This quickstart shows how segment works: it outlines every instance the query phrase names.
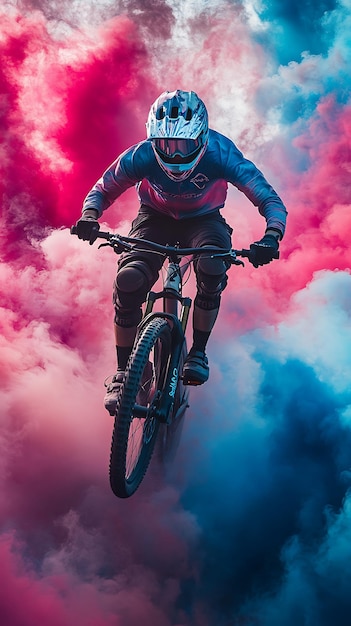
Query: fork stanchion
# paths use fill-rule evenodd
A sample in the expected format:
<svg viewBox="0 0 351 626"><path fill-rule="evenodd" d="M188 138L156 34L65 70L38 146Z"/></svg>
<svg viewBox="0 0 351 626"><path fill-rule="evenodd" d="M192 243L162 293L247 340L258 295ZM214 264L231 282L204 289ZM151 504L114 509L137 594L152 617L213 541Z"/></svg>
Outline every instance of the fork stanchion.
<svg viewBox="0 0 351 626"><path fill-rule="evenodd" d="M180 316L180 321L183 332L185 333L189 316L191 306L192 302L191 298L187 297L184 297L182 303L182 308Z"/></svg>

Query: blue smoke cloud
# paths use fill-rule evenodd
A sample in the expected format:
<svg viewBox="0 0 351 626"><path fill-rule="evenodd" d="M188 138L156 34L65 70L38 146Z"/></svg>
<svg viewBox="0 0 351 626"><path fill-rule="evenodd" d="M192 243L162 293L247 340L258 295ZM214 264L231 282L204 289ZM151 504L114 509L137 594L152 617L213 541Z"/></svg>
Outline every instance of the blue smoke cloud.
<svg viewBox="0 0 351 626"><path fill-rule="evenodd" d="M253 34L265 51L269 51L271 59L275 66L274 71L263 77L256 95L256 105L263 115L272 115L289 129L292 136L298 134L306 120L309 124L310 117L314 115L318 104L324 97L331 96L341 105L348 104L349 98L351 47L350 39L347 35L351 26L350 8L348 2L327 0L321 3L296 4L272 2L257 10L264 27Z"/></svg>
<svg viewBox="0 0 351 626"><path fill-rule="evenodd" d="M273 362L263 362L265 378L261 387L261 425L243 424L240 429L218 434L209 444L207 459L189 469L189 482L183 494L183 504L196 518L202 530L201 552L198 556L201 566L201 582L196 601L204 602L213 614L214 623L221 624L223 619L254 612L260 625L297 624L293 615L289 618L290 605L284 609L287 585L292 603L300 604L301 581L297 573L307 576L305 593L321 600L315 609L310 602L299 610L305 620L311 612L315 623L331 626L327 619L319 620L326 608L337 608L334 588L322 590L323 585L327 587L328 575L325 550L326 534L337 535L336 524L344 532L338 516L346 518L350 515L341 508L346 494L347 460L351 444L351 431L340 424L340 413L347 400L334 397L333 391L319 381L312 369L302 362L289 360L284 366ZM339 554L335 555L339 571L328 573L339 577L342 572L347 577L349 556L336 548ZM268 602L264 595L273 592L275 599ZM221 424L221 414L212 417ZM333 554L333 546L329 544L329 553ZM267 615L261 620L263 607Z"/></svg>
<svg viewBox="0 0 351 626"><path fill-rule="evenodd" d="M334 30L332 24L326 27L326 18L339 4L334 0L326 0L305 3L301 0L292 3L287 1L272 0L268 3L263 3L261 8L257 9L261 19L269 24L268 33L261 40L265 46L273 50L279 63L286 64L294 60L300 60L302 52L307 51L311 54L323 54L327 53Z"/></svg>
<svg viewBox="0 0 351 626"><path fill-rule="evenodd" d="M192 596L192 601L206 607L210 623L226 626L241 623L260 626L292 626L298 624L317 624L321 626L348 625L351 602L347 586L350 557L351 476L350 469L351 450L349 364L345 357L351 341L347 318L348 300L338 287L349 285L350 279L348 273L332 274L319 277L300 297L306 308L298 313L305 322L299 325L288 319L281 327L279 340L266 341L258 331L250 337L241 337L242 345L255 345L249 362L243 363L249 387L253 390L252 377L256 378L255 404L247 405L249 394L245 397L238 396L235 369L233 365L231 383L214 387L218 397L200 400L196 417L189 427L187 445L195 446L197 429L201 428L205 449L201 454L189 454L187 483L182 494L183 505L196 519L201 529L201 540L198 555L200 581ZM217 349L222 363L238 352L237 346ZM325 309L321 312L312 291L325 299ZM322 327L329 335L323 343ZM293 341L297 347L295 356L291 347ZM342 336L345 350L338 344ZM316 329L310 328L315 318Z"/></svg>

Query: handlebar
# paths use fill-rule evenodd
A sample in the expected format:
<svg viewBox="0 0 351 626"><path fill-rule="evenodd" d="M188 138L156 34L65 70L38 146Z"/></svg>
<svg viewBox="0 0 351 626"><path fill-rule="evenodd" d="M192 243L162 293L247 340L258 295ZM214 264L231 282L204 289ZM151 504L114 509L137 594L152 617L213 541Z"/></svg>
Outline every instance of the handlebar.
<svg viewBox="0 0 351 626"><path fill-rule="evenodd" d="M205 246L201 248L182 248L166 245L162 245L152 241L105 232L100 230L95 233L96 238L104 239L108 243L102 244L99 247L106 245L111 246L117 254L127 251L137 250L139 251L147 249L156 253L162 254L169 257L178 257L194 255L198 256L208 254L218 257L223 257L232 264L244 264L236 259L238 256L252 260L252 251L248 249L234 250L236 249L221 250L217 247ZM71 227L70 232L73 235L77 235L77 228L75 225ZM273 258L279 259L279 251L277 251Z"/></svg>

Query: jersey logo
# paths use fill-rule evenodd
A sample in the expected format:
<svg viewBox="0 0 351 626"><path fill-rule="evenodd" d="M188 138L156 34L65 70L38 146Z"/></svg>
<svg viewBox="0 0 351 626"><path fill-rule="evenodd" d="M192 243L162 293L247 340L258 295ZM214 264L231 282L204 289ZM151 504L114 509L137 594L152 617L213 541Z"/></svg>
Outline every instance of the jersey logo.
<svg viewBox="0 0 351 626"><path fill-rule="evenodd" d="M205 188L207 182L209 182L209 180L207 176L201 173L198 173L196 176L191 179L190 178L190 182L194 184L197 188L202 190L203 189Z"/></svg>

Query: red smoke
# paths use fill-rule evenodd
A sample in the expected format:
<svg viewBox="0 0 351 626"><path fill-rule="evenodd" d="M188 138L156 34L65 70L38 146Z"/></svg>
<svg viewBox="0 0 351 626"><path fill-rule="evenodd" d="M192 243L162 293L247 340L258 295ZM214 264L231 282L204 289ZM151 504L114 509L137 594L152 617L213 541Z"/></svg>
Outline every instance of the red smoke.
<svg viewBox="0 0 351 626"><path fill-rule="evenodd" d="M90 33L75 32L61 41L50 37L47 23L40 12L27 17L17 14L14 19L2 14L3 38L0 48L1 74L1 87L6 96L2 111L3 138L2 143L3 227L6 231L6 258L19 254L12 242L28 238L41 236L42 228L69 226L78 218L84 196L100 174L127 145L143 138L145 120L149 103L153 96L151 81L145 79L148 62L146 50L140 39L136 25L126 18L116 18Z"/></svg>

